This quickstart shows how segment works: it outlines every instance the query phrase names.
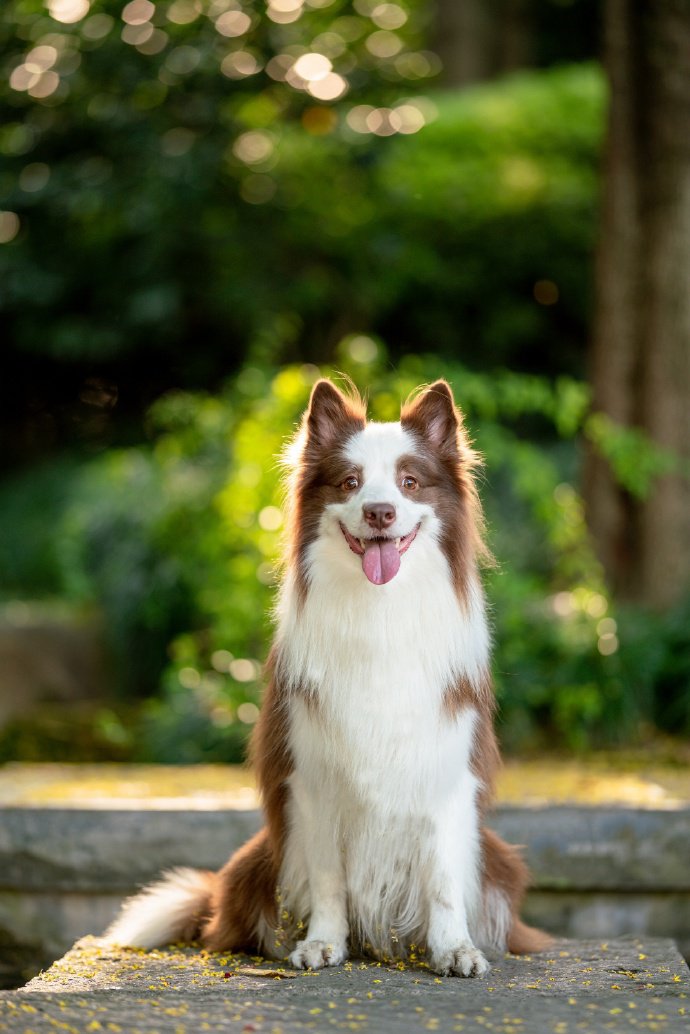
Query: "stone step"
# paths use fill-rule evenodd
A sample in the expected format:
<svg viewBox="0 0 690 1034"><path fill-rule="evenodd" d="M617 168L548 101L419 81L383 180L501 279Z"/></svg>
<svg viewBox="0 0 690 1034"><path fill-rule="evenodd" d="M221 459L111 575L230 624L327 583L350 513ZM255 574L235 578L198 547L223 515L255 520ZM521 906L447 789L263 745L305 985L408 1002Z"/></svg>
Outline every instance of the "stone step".
<svg viewBox="0 0 690 1034"><path fill-rule="evenodd" d="M278 964L235 955L208 953L193 947L144 952L104 949L96 938L85 938L58 962L19 991L0 993L0 1031L29 1034L97 1031L130 1034L188 1034L198 1031L265 1032L269 1034L302 1034L306 1031L357 1031L375 1034L415 1034L431 1030L513 1034L621 1032L651 1031L674 1034L687 1030L690 1011L690 972L671 940L622 938L605 941L557 941L548 952L530 957L503 956L492 960L492 969L483 980L440 978L418 963L390 964L352 960L341 967L315 972L298 972Z"/></svg>
<svg viewBox="0 0 690 1034"><path fill-rule="evenodd" d="M103 930L113 917L121 900L167 867L178 865L216 868L260 826L254 785L245 769L228 766L7 766L0 770L0 981L11 982L10 971L3 979L2 962L25 972L30 956L44 966L64 952L78 937ZM608 938L626 934L672 936L686 956L690 956L690 803L685 772L650 776L632 772L615 773L552 764L508 766L501 789L501 802L489 822L509 842L523 844L534 882L523 913L528 921L561 936Z"/></svg>

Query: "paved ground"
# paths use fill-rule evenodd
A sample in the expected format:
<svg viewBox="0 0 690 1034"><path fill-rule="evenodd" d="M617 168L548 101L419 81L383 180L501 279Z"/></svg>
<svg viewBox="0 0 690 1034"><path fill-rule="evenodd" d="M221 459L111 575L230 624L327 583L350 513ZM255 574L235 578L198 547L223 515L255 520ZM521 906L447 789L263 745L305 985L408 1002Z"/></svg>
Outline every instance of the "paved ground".
<svg viewBox="0 0 690 1034"><path fill-rule="evenodd" d="M404 1034L428 1031L460 1031L466 1034L578 1034L650 1031L668 1034L690 1030L690 972L671 940L559 941L544 955L498 958L484 980L441 979L420 964L379 964L354 960L336 969L307 974L248 957L213 954L190 948L150 952L103 950L95 938L84 938L66 956L20 991L0 993L0 1030L20 1034L107 1032L116 1034L188 1034L199 1031L286 1034L308 1031L351 1031Z"/></svg>

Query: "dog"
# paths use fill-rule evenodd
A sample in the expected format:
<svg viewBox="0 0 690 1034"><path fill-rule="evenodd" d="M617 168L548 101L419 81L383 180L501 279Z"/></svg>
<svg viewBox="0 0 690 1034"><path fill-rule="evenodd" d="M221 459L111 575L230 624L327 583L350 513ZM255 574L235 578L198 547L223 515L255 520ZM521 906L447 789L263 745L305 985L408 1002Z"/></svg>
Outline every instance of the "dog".
<svg viewBox="0 0 690 1034"><path fill-rule="evenodd" d="M365 404L353 389L346 394L326 379L316 382L299 431L287 453L287 537L284 575L277 605L277 631L268 662L269 681L250 749L265 812L265 826L216 873L177 868L127 902L105 936L108 943L144 948L197 938L207 949L258 953L313 970L342 963L352 953L392 959L423 951L432 970L447 976L482 976L490 967L484 952L535 952L548 946L548 937L520 921L519 908L529 877L519 852L483 825L500 756L492 724L495 706L490 675L490 639L479 567L487 555L475 478L479 463L448 383L440 379L403 405L399 423L367 422Z"/></svg>

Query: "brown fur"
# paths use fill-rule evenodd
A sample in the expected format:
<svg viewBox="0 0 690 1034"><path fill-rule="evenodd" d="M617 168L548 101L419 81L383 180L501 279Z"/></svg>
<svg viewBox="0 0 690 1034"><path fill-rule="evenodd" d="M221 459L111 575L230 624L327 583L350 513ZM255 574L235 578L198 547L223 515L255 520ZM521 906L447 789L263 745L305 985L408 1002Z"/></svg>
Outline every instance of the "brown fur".
<svg viewBox="0 0 690 1034"><path fill-rule="evenodd" d="M324 508L329 503L342 498L341 484L349 474L360 473L344 461L342 451L347 439L364 428L366 421L365 403L351 384L349 395L344 395L328 381L322 379L313 389L309 407L303 418L299 435L303 442L301 461L295 475L288 478L287 523L287 539L290 545L286 558L287 564L293 565L297 575L300 600L304 600L308 589L305 567L306 551L317 536L320 518Z"/></svg>
<svg viewBox="0 0 690 1034"><path fill-rule="evenodd" d="M461 600L466 600L468 588L467 579L469 574L475 571L478 559L487 563L491 557L483 539L483 521L473 473L480 463L479 455L472 449L463 425L462 415L455 406L450 388L445 381L437 381L404 406L401 415L401 425L418 439L422 446L427 445L423 460L413 457L405 458L413 475L418 471L420 484L418 491L420 500L432 504L441 518L444 531L441 545L450 567L455 587Z"/></svg>

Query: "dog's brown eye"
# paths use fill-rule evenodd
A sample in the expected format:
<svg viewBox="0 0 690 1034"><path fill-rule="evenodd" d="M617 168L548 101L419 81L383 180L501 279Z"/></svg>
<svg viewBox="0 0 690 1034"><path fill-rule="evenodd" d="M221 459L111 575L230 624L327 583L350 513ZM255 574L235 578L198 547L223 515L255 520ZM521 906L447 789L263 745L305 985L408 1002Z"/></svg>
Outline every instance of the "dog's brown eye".
<svg viewBox="0 0 690 1034"><path fill-rule="evenodd" d="M350 492L354 491L359 488L359 479L355 476L350 476L342 482L340 487L346 492Z"/></svg>
<svg viewBox="0 0 690 1034"><path fill-rule="evenodd" d="M412 492L417 490L418 486L418 481L414 477L410 476L404 476L402 479L402 488L408 491Z"/></svg>

